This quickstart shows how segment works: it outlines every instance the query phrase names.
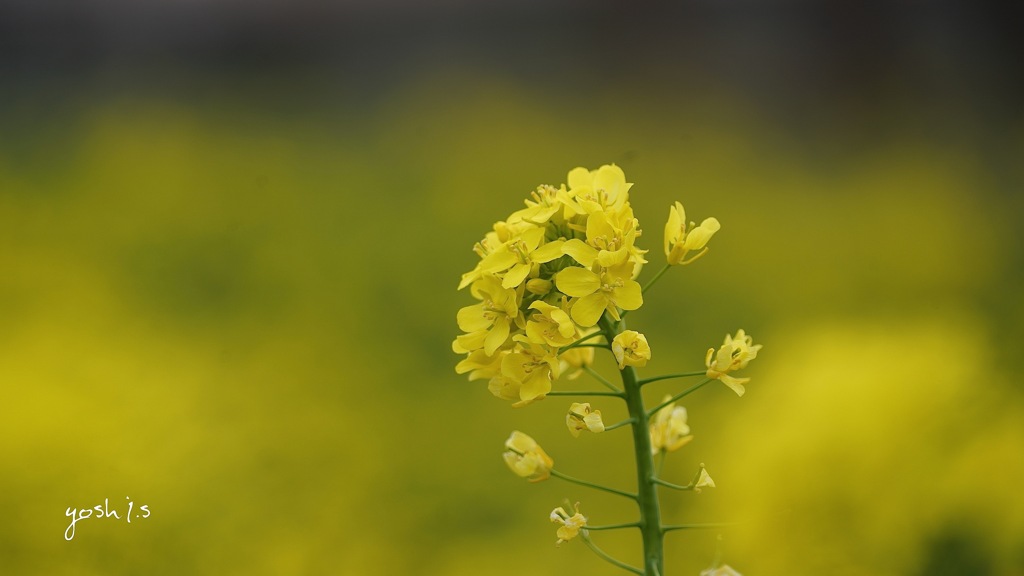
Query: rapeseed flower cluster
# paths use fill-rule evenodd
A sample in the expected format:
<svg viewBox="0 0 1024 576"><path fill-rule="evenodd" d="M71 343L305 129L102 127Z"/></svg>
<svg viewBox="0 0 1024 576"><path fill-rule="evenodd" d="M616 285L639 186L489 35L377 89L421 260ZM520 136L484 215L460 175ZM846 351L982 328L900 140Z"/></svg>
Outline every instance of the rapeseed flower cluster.
<svg viewBox="0 0 1024 576"><path fill-rule="evenodd" d="M533 483L553 478L635 500L641 511L640 521L609 525L592 525L580 512L578 504L555 508L549 516L557 527L557 545L578 537L600 557L625 570L648 575L663 573L663 534L686 526L661 523L657 489L697 491L716 484L702 464L690 483L684 486L663 479L653 463L693 441L686 408L675 402L717 379L742 396L748 379L732 375L747 366L760 349L743 330L727 336L721 348L708 350L702 370L640 379L636 373L652 359L652 349L644 333L626 329L625 313L642 307L645 293L669 268L691 264L708 252L708 243L721 226L715 217L688 223L681 203L671 205L664 231L665 266L643 287L637 282L648 253L635 244L642 233L629 202L630 184L618 166L606 165L594 170L575 168L567 174L567 183L559 186L542 185L530 194L523 207L495 224L473 248L479 259L473 269L462 275L458 290L468 289L476 303L459 309L457 321L462 333L452 342L452 350L464 356L455 369L472 380L486 380L489 392L519 408L549 396L597 396L626 402L629 418L606 425L601 412L588 402L572 402L564 418L567 429L574 438L585 432L601 435L626 426L632 426L638 481L635 493L573 477L554 468L554 460L527 434L515 430L506 440L503 458L512 473ZM644 536L644 569L634 568L598 549L588 532L639 527ZM645 408L642 387L660 380L702 376L705 380L665 399L651 409ZM620 388L592 368L596 348L603 348L613 356L623 382ZM607 389L598 391L552 390L557 379L573 380L585 372ZM702 574L739 574L718 562Z"/></svg>
<svg viewBox="0 0 1024 576"><path fill-rule="evenodd" d="M613 164L591 171L580 167L568 172L567 185L538 187L525 202L526 206L496 224L473 249L480 258L474 269L464 274L458 288L467 288L478 303L462 308L456 318L463 333L452 342L453 351L466 356L455 368L460 373L468 373L471 380L488 379L488 389L497 397L512 401L514 406L522 406L546 397L558 377L573 368L573 376L593 361L593 349L581 348L562 349L582 339L606 312L617 321L622 310L637 310L643 303L641 286L635 280L645 262L644 253L634 242L642 234L629 202L629 188L622 170ZM650 351L639 349L647 343L633 337L626 362L638 366Z"/></svg>

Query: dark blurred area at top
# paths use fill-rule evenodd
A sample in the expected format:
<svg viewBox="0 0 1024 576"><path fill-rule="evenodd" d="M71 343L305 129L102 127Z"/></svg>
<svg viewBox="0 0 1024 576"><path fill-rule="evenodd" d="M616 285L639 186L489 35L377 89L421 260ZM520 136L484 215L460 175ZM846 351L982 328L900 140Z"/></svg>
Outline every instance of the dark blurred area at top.
<svg viewBox="0 0 1024 576"><path fill-rule="evenodd" d="M0 113L35 116L73 96L76 103L125 93L208 97L210 85L231 93L236 88L288 111L315 103L361 105L436 69L499 75L573 101L610 88L636 90L637 97L662 101L702 92L735 94L755 110L798 130L835 118L863 130L916 119L917 127L945 124L951 130L932 136L984 140L1019 122L1024 92L1024 10L1019 3L830 0L816 1L701 0L686 2L649 2L506 0L493 1L319 0L0 0Z"/></svg>
<svg viewBox="0 0 1024 576"><path fill-rule="evenodd" d="M837 91L901 79L914 88L1009 94L1024 81L1023 8L1017 3L832 0L827 2L805 1L705 0L685 2L618 2L517 0L475 1L346 0L337 2L310 0L3 0L0 4L0 63L5 80L28 80L43 74L95 72L113 66L127 68L172 65L203 69L261 70L281 67L338 65L371 78L404 71L437 57L506 63L513 70L540 77L581 67L597 69L610 82L621 68L633 66L696 67L721 74L724 80L772 91L817 89Z"/></svg>

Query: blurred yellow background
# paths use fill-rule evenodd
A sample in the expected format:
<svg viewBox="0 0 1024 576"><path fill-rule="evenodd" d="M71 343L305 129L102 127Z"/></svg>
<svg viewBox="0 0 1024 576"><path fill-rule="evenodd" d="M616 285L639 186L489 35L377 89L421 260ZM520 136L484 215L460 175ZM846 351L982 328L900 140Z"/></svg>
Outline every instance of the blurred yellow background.
<svg viewBox="0 0 1024 576"><path fill-rule="evenodd" d="M670 202L680 200L693 220L715 215L723 224L707 257L662 279L629 323L649 336L654 358L642 375L701 369L705 350L742 327L765 347L746 371L753 379L743 399L715 384L686 399L695 440L666 463L666 475L686 483L699 462L706 463L719 488L663 497L670 523L736 521L733 529L667 535L668 575L696 574L712 562L719 532L723 559L744 574L1023 574L1024 564L1024 401L1019 376L1024 319L1020 216L1024 122L1013 87L986 83L982 96L928 95L926 86L850 73L843 90L808 96L812 78L767 81L778 93L751 92L697 56L705 45L727 52L711 32L665 48L653 40L616 61L603 41L531 68L528 55L495 52L469 58L473 44L436 44L426 61L352 79L345 65L222 64L229 74L164 62L140 80L109 59L85 76L54 65L52 76L9 66L0 137L0 564L7 574L511 574L617 573L575 541L557 548L548 512L569 498L596 524L632 521L634 510L614 498L556 480L531 486L507 471L499 455L509 431L520 428L541 442L564 473L629 489L634 478L628 432L568 437L560 398L516 410L454 372L455 312L472 300L454 287L475 261L470 246L540 183L560 184L570 168L615 163L624 168L653 272L661 267L661 232ZM105 504L117 510L148 505L149 519L81 519L68 542L66 510ZM628 532L593 534L602 547L635 564L640 538ZM618 13L612 10L581 26L602 39ZM683 385L671 380L650 386L652 402ZM613 423L622 407L599 405ZM803 105L773 99L803 93Z"/></svg>

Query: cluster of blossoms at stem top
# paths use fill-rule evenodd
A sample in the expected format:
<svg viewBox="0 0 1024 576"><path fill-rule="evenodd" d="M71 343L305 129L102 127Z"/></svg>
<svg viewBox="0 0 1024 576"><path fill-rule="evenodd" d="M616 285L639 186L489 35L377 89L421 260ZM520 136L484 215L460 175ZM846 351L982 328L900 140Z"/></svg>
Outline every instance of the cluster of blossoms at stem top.
<svg viewBox="0 0 1024 576"><path fill-rule="evenodd" d="M558 544L579 536L604 559L637 574L662 574L660 537L683 526L662 526L657 508L656 487L696 491L716 485L702 465L687 486L664 482L653 471L652 459L680 449L692 440L686 409L675 402L710 381L719 380L742 397L748 379L732 375L753 360L760 349L743 330L725 337L722 347L708 349L703 370L639 380L634 370L645 367L653 354L645 334L625 329L624 315L643 306L645 292L669 267L689 265L708 252L708 242L721 229L717 218L688 223L683 206L678 201L671 206L664 231L665 266L643 287L637 280L645 264L647 251L635 244L642 233L629 201L630 184L619 166L606 165L594 170L575 168L568 173L566 185L540 185L525 202L525 206L495 224L473 248L480 261L463 275L458 289L467 289L477 303L459 309L456 320L462 332L451 345L454 352L464 356L455 369L473 380L487 380L489 392L519 408L552 395L618 397L628 403L630 419L606 426L600 411L587 402L572 402L566 415L566 427L575 438L582 432L600 433L628 425L645 432L634 434L639 487L635 494L578 480L555 471L553 460L531 436L515 430L505 443L504 460L514 473L535 483L555 476L579 484L634 498L643 510L640 523L592 527L576 505L554 508L549 517L558 525ZM588 530L639 527L644 534L645 572L628 566L599 551L588 538ZM668 395L651 409L644 409L641 387L653 381L701 375L706 380L674 396ZM592 369L596 347L610 351L624 380L621 390ZM575 379L587 372L612 392L580 392L552 390L556 382Z"/></svg>
<svg viewBox="0 0 1024 576"><path fill-rule="evenodd" d="M560 354L560 350L588 335L605 312L618 321L621 310L637 310L643 303L641 287L635 280L645 262L644 251L634 244L641 232L629 202L629 188L622 170L615 166L603 166L597 170L575 169L568 173L568 187L539 186L526 201L526 207L499 221L473 249L481 257L474 269L463 275L459 288L468 288L478 303L461 309L457 317L459 328L465 332L454 340L452 350L467 357L456 366L459 373L468 373L471 380L488 379L490 392L521 407L546 396L561 373L589 365L593 359L593 349L574 347L575 352Z"/></svg>

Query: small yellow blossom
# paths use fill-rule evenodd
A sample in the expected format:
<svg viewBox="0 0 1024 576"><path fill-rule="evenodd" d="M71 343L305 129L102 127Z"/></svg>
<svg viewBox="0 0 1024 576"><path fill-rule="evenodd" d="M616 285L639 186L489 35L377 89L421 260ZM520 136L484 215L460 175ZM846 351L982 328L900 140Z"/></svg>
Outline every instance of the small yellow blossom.
<svg viewBox="0 0 1024 576"><path fill-rule="evenodd" d="M639 234L638 221L630 215L621 228L614 226L609 216L602 212L597 212L589 215L586 226L586 242L580 239L567 240L562 246L562 251L588 269L596 262L605 267L610 267L623 263L634 254L639 257L646 252L635 248L635 239Z"/></svg>
<svg viewBox="0 0 1024 576"><path fill-rule="evenodd" d="M503 244L497 232L492 230L486 234L482 240L474 245L473 250L482 260ZM460 290L470 285L481 277L483 273L478 262L472 271L463 274L458 289Z"/></svg>
<svg viewBox="0 0 1024 576"><path fill-rule="evenodd" d="M494 396L504 400L512 401L514 408L526 404L521 401L521 384L512 379L499 374L491 377L488 383L488 389Z"/></svg>
<svg viewBox="0 0 1024 576"><path fill-rule="evenodd" d="M526 329L526 334L530 342L538 344L546 344L555 348L567 346L578 338L578 330L568 313L562 308L538 300L532 303L529 308L537 311L528 318Z"/></svg>
<svg viewBox="0 0 1024 576"><path fill-rule="evenodd" d="M519 310L520 295L514 290L503 288L499 279L492 275L484 275L472 284L471 293L483 302L478 304L464 307L457 314L458 326L466 333L458 337L453 345L455 352L469 352L482 347L489 356L505 343L510 333L513 323L525 326Z"/></svg>
<svg viewBox="0 0 1024 576"><path fill-rule="evenodd" d="M558 188L548 185L541 185L535 191L531 192L531 199L525 199L526 208L514 212L510 217L510 221L522 220L542 227L564 207L562 200L566 197L565 186Z"/></svg>
<svg viewBox="0 0 1024 576"><path fill-rule="evenodd" d="M691 221L689 230L687 230L685 211L681 203L677 202L670 208L670 214L665 227L664 244L664 250L669 264L674 265L691 263L709 251L706 245L711 238L721 227L719 222L715 217L707 218L698 227ZM687 253L699 250L701 251L686 260Z"/></svg>
<svg viewBox="0 0 1024 576"><path fill-rule="evenodd" d="M715 568L711 568L704 570L700 573L700 576L742 576L739 572L727 565L722 565Z"/></svg>
<svg viewBox="0 0 1024 576"><path fill-rule="evenodd" d="M472 284L485 274L481 264L494 254L506 248L506 244L520 237L528 230L536 228L533 224L523 221L513 222L499 221L494 224L491 231L487 233L481 241L474 245L473 250L482 260L472 271L463 274L458 289L460 290Z"/></svg>
<svg viewBox="0 0 1024 576"><path fill-rule="evenodd" d="M685 408L671 403L657 411L649 427L652 453L656 454L660 452L672 452L682 447L693 439L687 421L687 412ZM666 396L664 402L671 397Z"/></svg>
<svg viewBox="0 0 1024 576"><path fill-rule="evenodd" d="M567 295L578 299L572 304L570 312L571 318L584 328L594 326L606 310L616 320L620 319L618 308L625 310L637 310L642 304L642 290L639 284L632 279L634 263L627 261L619 265L609 268L598 267L599 273L583 268L574 266L563 269L554 277L557 288Z"/></svg>
<svg viewBox="0 0 1024 576"><path fill-rule="evenodd" d="M588 430L594 433L599 433L604 431L605 429L600 410L592 410L590 403L572 403L566 417L566 424L573 437L578 437L581 431Z"/></svg>
<svg viewBox="0 0 1024 576"><path fill-rule="evenodd" d="M567 176L570 196L589 214L603 211L614 212L621 210L628 200L628 192L632 184L625 181L624 173L621 168L613 164L603 166L593 171L578 167L570 171Z"/></svg>
<svg viewBox="0 0 1024 576"><path fill-rule="evenodd" d="M511 239L488 255L480 262L479 267L484 274L503 274L502 287L507 289L516 287L523 283L533 269L535 264L542 264L562 256L562 246L565 240L556 240L542 244L545 234L545 228L535 227L525 231L520 235Z"/></svg>
<svg viewBox="0 0 1024 576"><path fill-rule="evenodd" d="M551 390L553 380L558 377L560 368L556 353L553 349L546 346L522 341L523 337L518 335L514 338L519 341L515 348L502 359L501 370L501 375L511 381L518 388L520 400L515 406L522 406L547 395Z"/></svg>
<svg viewBox="0 0 1024 576"><path fill-rule="evenodd" d="M694 484L694 489L699 492L700 488L707 487L716 487L715 483L706 470L702 464L695 483Z"/></svg>
<svg viewBox="0 0 1024 576"><path fill-rule="evenodd" d="M469 372L469 380L475 380L494 377L500 374L502 360L507 351L500 350L492 356L487 355L483 349L478 349L469 353L466 358L459 362L456 366L456 372L460 374ZM462 353L458 349L456 352Z"/></svg>
<svg viewBox="0 0 1024 576"><path fill-rule="evenodd" d="M726 334L724 343L718 350L717 355L712 347L706 354L707 377L719 379L730 388L739 396L743 396L745 392L744 384L750 381L750 378L740 378L732 377L729 373L746 367L749 362L755 358L762 345L753 345L751 337L745 334L743 329L739 329L735 337Z"/></svg>
<svg viewBox="0 0 1024 576"><path fill-rule="evenodd" d="M620 370L627 366L644 367L651 357L651 349L644 335L632 330L626 330L614 337L611 348L618 364Z"/></svg>
<svg viewBox="0 0 1024 576"><path fill-rule="evenodd" d="M506 450L503 454L504 461L514 473L533 483L547 479L553 466L553 461L536 442L533 438L519 431L513 431L505 443Z"/></svg>
<svg viewBox="0 0 1024 576"><path fill-rule="evenodd" d="M581 529L585 528L587 520L579 511L579 504L577 503L574 508L574 514L570 516L562 507L558 507L551 512L550 517L551 521L562 525L557 530L558 539L555 545L559 545L576 537Z"/></svg>

